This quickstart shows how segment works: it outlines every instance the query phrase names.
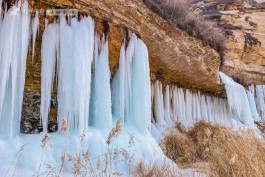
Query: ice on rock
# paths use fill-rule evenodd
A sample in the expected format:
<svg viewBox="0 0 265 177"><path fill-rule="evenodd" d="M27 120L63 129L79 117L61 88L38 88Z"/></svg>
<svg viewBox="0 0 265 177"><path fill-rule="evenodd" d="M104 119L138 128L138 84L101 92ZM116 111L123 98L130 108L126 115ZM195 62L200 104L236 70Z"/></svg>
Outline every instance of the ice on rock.
<svg viewBox="0 0 265 177"><path fill-rule="evenodd" d="M224 74L225 73L220 72L220 76L222 80L225 85L228 101L230 108L234 111L235 111L239 118L242 123L249 127L253 127L254 126L254 122L253 120L251 111L247 96L246 92L243 86L239 84L234 81L229 77Z"/></svg>

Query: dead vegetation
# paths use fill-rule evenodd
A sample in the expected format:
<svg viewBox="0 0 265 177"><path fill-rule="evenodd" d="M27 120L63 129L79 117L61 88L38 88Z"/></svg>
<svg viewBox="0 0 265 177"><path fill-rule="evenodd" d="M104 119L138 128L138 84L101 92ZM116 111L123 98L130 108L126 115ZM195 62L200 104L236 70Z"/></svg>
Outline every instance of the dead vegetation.
<svg viewBox="0 0 265 177"><path fill-rule="evenodd" d="M143 0L147 7L179 28L184 30L190 35L202 40L203 44L209 46L213 48L220 53L222 57L225 49L226 49L224 40L225 38L221 31L214 22L208 21L202 16L197 14L193 14L191 7L195 0Z"/></svg>
<svg viewBox="0 0 265 177"><path fill-rule="evenodd" d="M265 144L263 140L258 140L252 131L243 131L235 132L231 129L218 126L212 126L208 123L200 122L193 127L190 131L181 133L180 133L176 127L165 139L162 146L166 155L181 166L188 167L194 167L198 163L206 163L205 168L209 176L216 176L220 177L227 176L232 176L236 177L243 176L265 177Z"/></svg>

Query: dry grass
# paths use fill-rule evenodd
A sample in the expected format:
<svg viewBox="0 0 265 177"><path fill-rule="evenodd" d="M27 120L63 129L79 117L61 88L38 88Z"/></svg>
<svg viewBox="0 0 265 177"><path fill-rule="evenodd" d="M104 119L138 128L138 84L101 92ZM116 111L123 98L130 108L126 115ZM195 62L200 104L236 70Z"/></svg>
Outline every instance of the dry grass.
<svg viewBox="0 0 265 177"><path fill-rule="evenodd" d="M225 38L221 30L217 26L215 22L208 21L200 15L194 14L190 8L195 0L142 0L147 6L149 8L179 28L185 30L190 35L202 40L204 45L208 45L213 48L220 53L221 57L226 49L225 44Z"/></svg>
<svg viewBox="0 0 265 177"><path fill-rule="evenodd" d="M168 157L182 166L187 166L187 164L189 165L195 162L195 155L196 151L195 150L193 141L188 137L186 136L188 135L183 134L176 130L171 130L173 131L170 131L169 135L165 137L164 142L163 140L162 148L165 153Z"/></svg>
<svg viewBox="0 0 265 177"><path fill-rule="evenodd" d="M180 176L179 172L171 167L169 167L166 163L160 164L162 163L155 163L150 165L145 163L142 160L133 171L133 175L131 176L138 177L173 177Z"/></svg>
<svg viewBox="0 0 265 177"><path fill-rule="evenodd" d="M200 122L194 126L191 130L185 133L181 133L177 130L173 130L179 132L177 133L169 134L165 139L163 143L166 155L171 158L176 162L182 165L186 162L186 165L192 166L191 162L197 163L200 162L204 162L208 164L207 169L209 176L232 176L236 177L243 176L265 177L265 144L263 140L258 140L251 131L243 131L235 132L228 128L217 126L212 126L208 123ZM188 151L187 148L187 144L189 144ZM178 150L174 149L178 147ZM185 160L182 160L183 156Z"/></svg>

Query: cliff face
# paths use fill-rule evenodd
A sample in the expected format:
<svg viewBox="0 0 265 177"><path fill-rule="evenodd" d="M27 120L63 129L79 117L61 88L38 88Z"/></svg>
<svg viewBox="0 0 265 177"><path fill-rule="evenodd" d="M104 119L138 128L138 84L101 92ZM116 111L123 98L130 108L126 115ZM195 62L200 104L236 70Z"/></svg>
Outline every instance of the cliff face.
<svg viewBox="0 0 265 177"><path fill-rule="evenodd" d="M183 31L172 26L171 24L148 9L141 0L114 0L110 1L106 0L99 1L89 0L71 1L73 0L47 0L36 2L32 0L30 4L34 8L42 9L51 7L54 8L76 8L81 12L92 16L99 23L104 21L109 23L110 27L109 41L110 47L110 65L113 72L117 67L120 47L125 33L125 28L135 32L146 44L149 50L152 79L159 79L165 83L181 85L181 86L189 88L202 90L220 95L223 91L218 74L220 63L220 58L217 52L210 48L203 46L199 40L191 37ZM101 25L97 25L100 32Z"/></svg>
<svg viewBox="0 0 265 177"><path fill-rule="evenodd" d="M265 26L264 22L265 18L265 1L261 0L257 1L253 0L248 0L236 1L238 0L216 1L211 0L207 1L202 1L197 4L197 11L201 12L208 18L217 21L218 25L223 31L226 36L226 43L227 49L225 53L223 65L221 66L221 70L245 86L252 84L264 84L265 82L265 35Z"/></svg>
<svg viewBox="0 0 265 177"><path fill-rule="evenodd" d="M265 84L265 25L264 23L265 19L265 11L261 9L256 8L250 4L244 3L243 10L221 11L223 14L221 18L221 25L231 26L230 33L227 37L227 45L228 49L225 56L225 60L224 64L221 69L226 73L239 79L243 85L258 84Z"/></svg>

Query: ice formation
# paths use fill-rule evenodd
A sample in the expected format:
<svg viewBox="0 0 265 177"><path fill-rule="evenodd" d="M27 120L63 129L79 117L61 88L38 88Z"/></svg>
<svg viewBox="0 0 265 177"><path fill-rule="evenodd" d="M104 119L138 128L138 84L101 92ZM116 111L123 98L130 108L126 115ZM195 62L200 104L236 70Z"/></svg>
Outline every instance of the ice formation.
<svg viewBox="0 0 265 177"><path fill-rule="evenodd" d="M255 121L259 121L265 117L265 86L250 86L248 91L224 74L219 73L225 85L228 99L218 98L205 95L199 92L194 92L190 90L168 85L164 86L158 80L151 85L147 45L134 34L129 34L130 40L127 47L124 40L120 52L119 67L112 79L109 66L108 36L96 34L94 20L90 17L85 17L79 21L75 18L68 18L61 16L59 20L49 24L46 18L45 23L45 30L42 37L41 56L42 67L41 72L41 97L40 114L43 127L43 133L32 135L23 135L19 133L25 80L26 62L31 34L28 4L26 0L18 2L12 10L6 11L0 18L0 134L0 159L6 159L0 162L0 172L12 170L14 174L7 174L7 176L17 176L21 173L30 176L33 172L46 170L40 163L55 163L55 168L59 168L61 154L65 152L76 155L86 147L94 157L103 157L108 148L106 141L110 130L120 118L123 130L112 146L127 149L132 133L134 137L134 151L139 160L145 159L149 161L158 159L162 162L165 157L158 144L162 139L163 131L180 121L185 127L190 127L200 120L231 127L253 127ZM51 98L54 93L57 93L58 107L58 132L50 135L52 139L48 142L52 145L42 149L40 143L47 130ZM31 26L32 34L33 56L39 23L37 12ZM64 171L69 177L72 167L67 161ZM60 130L64 127L67 122L67 133L61 135ZM118 168L126 174L127 169L121 164ZM97 158L90 162L96 166ZM0 14L4 11L0 7ZM120 163L124 163L123 158Z"/></svg>
<svg viewBox="0 0 265 177"><path fill-rule="evenodd" d="M89 115L90 86L91 82L91 64L93 60L94 42L94 20L90 17L86 17L79 22L75 17L71 21L71 25L68 25L65 17L62 17L59 24L54 23L47 26L43 36L42 47L42 97L41 112L43 125L45 132L47 129L47 123L53 85L55 70L57 70L58 84L58 115L59 129L61 129L63 119L68 122L68 127L70 131L79 130L80 133L88 130L89 123L88 119ZM57 68L55 65L57 62Z"/></svg>
<svg viewBox="0 0 265 177"><path fill-rule="evenodd" d="M185 90L181 88L173 86L166 86L163 94L161 83L157 81L153 87L158 89L154 89L155 94L153 100L155 116L160 114L160 120L155 117L153 120L153 124L157 127L152 127L155 135L153 136L159 136L155 132L160 129L161 125L166 125L167 128L173 125L177 122L181 123L188 128L193 126L196 122L202 121L209 122L215 124L221 124L225 126L232 127L236 124L239 126L245 126L239 122L238 123L236 118L233 114L228 105L227 100L221 98L217 98L208 96L198 93L193 93L187 89ZM164 97L165 102L157 101ZM165 113L163 115L159 112L162 111Z"/></svg>
<svg viewBox="0 0 265 177"><path fill-rule="evenodd" d="M255 115L255 119L256 121L265 120L265 85L255 85L257 86L252 85L250 86L249 87L249 91L247 91L249 98L250 102L251 110L254 111L253 115Z"/></svg>
<svg viewBox="0 0 265 177"><path fill-rule="evenodd" d="M32 32L32 62L34 61L33 58L34 60L35 50L35 46L37 35L39 31L39 14L38 10L36 10L34 20L33 18L32 25L32 30L31 28Z"/></svg>
<svg viewBox="0 0 265 177"><path fill-rule="evenodd" d="M220 72L220 76L222 80L225 85L228 101L230 109L234 111L235 112L242 123L251 127L254 123L252 115L251 110L246 92L246 91L243 86L239 84L234 81L229 77L224 74L225 73Z"/></svg>
<svg viewBox="0 0 265 177"><path fill-rule="evenodd" d="M30 35L30 19L28 5L27 1L18 1L14 7L10 10L5 12L4 17L0 23L0 54L1 52L0 59L0 132L4 135L8 135L11 137L15 135L19 132L20 128L20 121L23 99L24 85L25 81L26 63L27 56L28 52L29 41ZM16 10L21 8L21 11ZM0 10L2 7L0 5Z"/></svg>

